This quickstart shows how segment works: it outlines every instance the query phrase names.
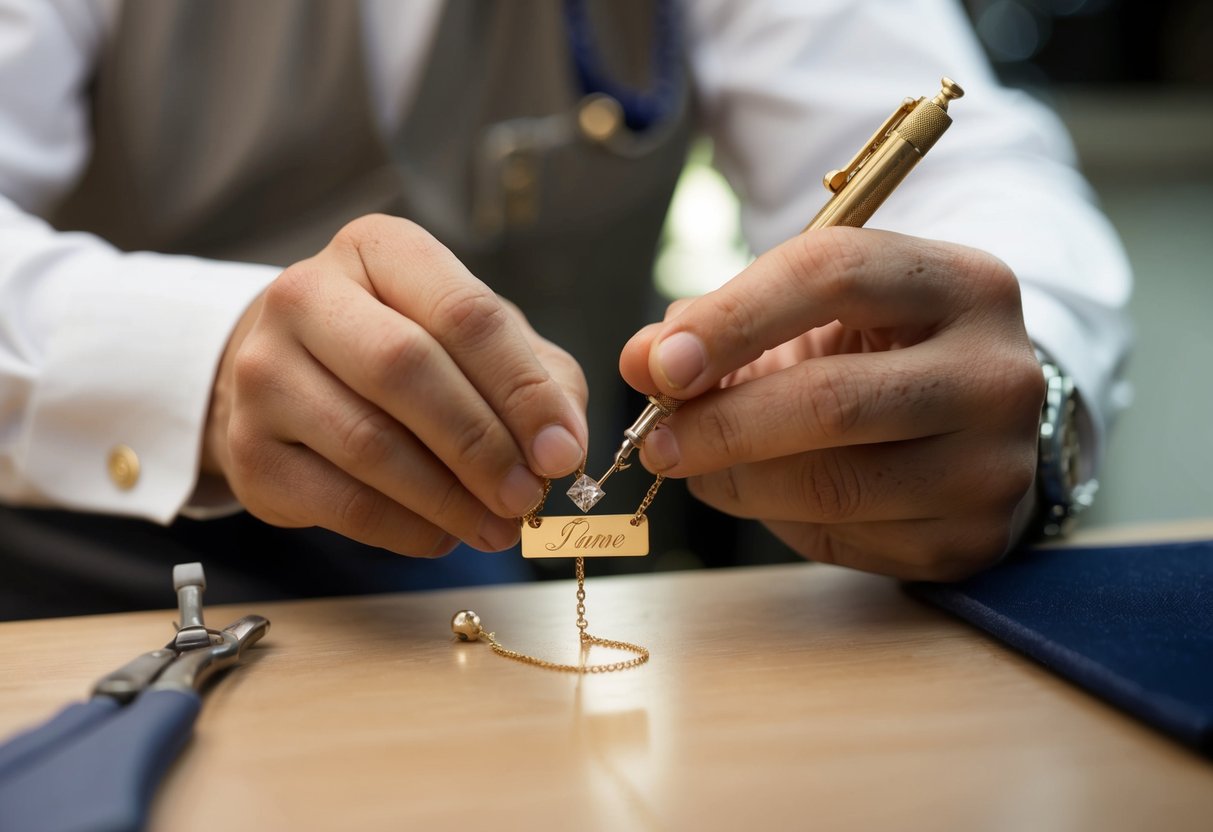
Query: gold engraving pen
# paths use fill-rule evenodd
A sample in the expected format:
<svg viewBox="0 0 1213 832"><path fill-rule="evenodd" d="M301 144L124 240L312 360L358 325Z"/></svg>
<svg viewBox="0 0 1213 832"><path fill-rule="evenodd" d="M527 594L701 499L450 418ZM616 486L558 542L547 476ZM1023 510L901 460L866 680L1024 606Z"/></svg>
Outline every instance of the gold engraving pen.
<svg viewBox="0 0 1213 832"><path fill-rule="evenodd" d="M905 99L844 168L828 172L823 180L825 186L833 195L806 227L805 231L837 226L860 227L866 222L950 126L953 121L947 112L949 102L964 96L963 88L945 76L941 81L941 91L932 98ZM609 470L594 483L599 489L611 474L629 468L628 457L643 444L647 436L663 420L674 413L683 402L664 395L649 397L649 403L635 423L625 431L625 438ZM601 491L588 503L591 508Z"/></svg>
<svg viewBox="0 0 1213 832"><path fill-rule="evenodd" d="M941 81L941 90L934 98L905 99L844 168L828 172L823 179L825 187L834 194L804 230L812 230L835 226L861 227L951 125L952 120L947 111L949 102L963 96L963 89L945 76Z"/></svg>

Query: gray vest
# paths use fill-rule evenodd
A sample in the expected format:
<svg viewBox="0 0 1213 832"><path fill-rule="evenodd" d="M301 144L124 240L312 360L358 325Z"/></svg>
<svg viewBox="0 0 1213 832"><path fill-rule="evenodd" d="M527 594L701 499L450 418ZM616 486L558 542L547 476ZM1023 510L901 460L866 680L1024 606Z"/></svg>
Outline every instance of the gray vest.
<svg viewBox="0 0 1213 832"><path fill-rule="evenodd" d="M686 153L691 121L685 83L675 113L661 126L605 145L582 136L572 115L580 98L560 0L516 2L448 0L424 75L399 136L385 147L369 106L358 3L317 0L210 0L204 3L163 0L126 0L114 34L102 50L92 86L94 151L84 177L51 217L58 228L93 231L125 250L147 250L285 265L319 251L345 222L366 213L384 211L413 219L449 246L471 271L524 310L538 331L577 357L591 382L591 468L607 467L622 428L644 402L618 382L617 354L635 329L661 314L650 288L651 264L668 201ZM617 80L643 87L650 78L653 0L615 0L590 4L598 51ZM643 493L644 474L633 478Z"/></svg>

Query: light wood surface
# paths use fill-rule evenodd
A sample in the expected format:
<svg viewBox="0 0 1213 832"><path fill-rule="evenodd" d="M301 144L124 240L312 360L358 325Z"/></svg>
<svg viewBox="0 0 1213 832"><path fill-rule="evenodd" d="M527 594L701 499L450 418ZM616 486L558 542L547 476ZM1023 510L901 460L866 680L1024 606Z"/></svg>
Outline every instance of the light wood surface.
<svg viewBox="0 0 1213 832"><path fill-rule="evenodd" d="M596 579L590 561L587 604L591 633L648 645L654 659L639 670L585 678L539 670L495 656L485 644L457 644L449 634L449 619L458 608L473 607L507 646L561 661L577 661L572 581L415 594L210 608L207 622L220 626L246 612L265 614L273 621L269 636L209 691L195 734L158 793L152 827L159 830L652 829L1208 830L1213 816L1213 765L970 628L908 597L891 580L818 564ZM172 611L0 624L0 736L47 717L68 701L81 698L95 678L171 637Z"/></svg>

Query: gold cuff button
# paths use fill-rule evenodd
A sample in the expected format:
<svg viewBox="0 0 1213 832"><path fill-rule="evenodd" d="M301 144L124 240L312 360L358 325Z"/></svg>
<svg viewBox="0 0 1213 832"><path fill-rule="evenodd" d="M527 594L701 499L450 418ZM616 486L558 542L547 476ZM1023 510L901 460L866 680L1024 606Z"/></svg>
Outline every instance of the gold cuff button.
<svg viewBox="0 0 1213 832"><path fill-rule="evenodd" d="M134 487L138 480L140 473L140 464L138 456L133 449L125 445L117 445L111 449L107 462L108 473L111 480L117 487L123 490L129 490Z"/></svg>

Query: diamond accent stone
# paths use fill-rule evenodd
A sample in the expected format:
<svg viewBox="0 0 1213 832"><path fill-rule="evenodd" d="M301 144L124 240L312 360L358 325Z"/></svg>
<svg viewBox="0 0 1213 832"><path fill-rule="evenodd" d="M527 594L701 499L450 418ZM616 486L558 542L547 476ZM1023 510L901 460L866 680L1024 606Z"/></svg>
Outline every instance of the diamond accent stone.
<svg viewBox="0 0 1213 832"><path fill-rule="evenodd" d="M605 492L593 478L583 474L574 482L567 492L568 497L584 512L588 512L605 496Z"/></svg>

